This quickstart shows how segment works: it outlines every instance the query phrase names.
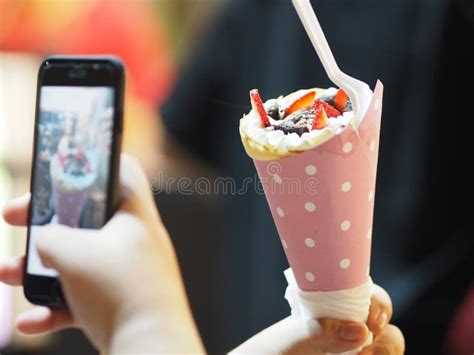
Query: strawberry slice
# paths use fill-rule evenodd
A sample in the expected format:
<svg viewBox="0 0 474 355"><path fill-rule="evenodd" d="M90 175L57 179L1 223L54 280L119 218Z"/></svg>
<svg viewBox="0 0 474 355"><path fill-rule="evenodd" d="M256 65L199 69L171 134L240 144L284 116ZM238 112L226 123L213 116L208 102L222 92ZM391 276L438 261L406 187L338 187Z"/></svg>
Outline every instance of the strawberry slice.
<svg viewBox="0 0 474 355"><path fill-rule="evenodd" d="M339 89L334 99L334 105L339 111L344 112L347 104L348 98L348 96L343 89Z"/></svg>
<svg viewBox="0 0 474 355"><path fill-rule="evenodd" d="M328 122L328 118L322 101L320 100L315 100L313 105L312 108L314 109L315 113L315 117L313 121L312 128L312 130L318 129L318 130L322 129L326 127Z"/></svg>
<svg viewBox="0 0 474 355"><path fill-rule="evenodd" d="M341 113L336 109L328 103L323 101L319 99L315 100L318 101L318 105L322 105L327 115L327 117L337 117L341 116ZM313 107L314 109L314 106Z"/></svg>
<svg viewBox="0 0 474 355"><path fill-rule="evenodd" d="M314 101L315 95L316 95L316 91L311 91L296 99L285 111L285 117L296 111L310 108Z"/></svg>
<svg viewBox="0 0 474 355"><path fill-rule="evenodd" d="M269 120L268 115L264 107L262 100L258 91L258 89L254 89L250 91L250 98L253 111L259 115L263 127L267 127L271 126L271 124Z"/></svg>
<svg viewBox="0 0 474 355"><path fill-rule="evenodd" d="M63 155L58 153L58 157L60 164L63 169L64 171L65 169L65 163L66 157Z"/></svg>

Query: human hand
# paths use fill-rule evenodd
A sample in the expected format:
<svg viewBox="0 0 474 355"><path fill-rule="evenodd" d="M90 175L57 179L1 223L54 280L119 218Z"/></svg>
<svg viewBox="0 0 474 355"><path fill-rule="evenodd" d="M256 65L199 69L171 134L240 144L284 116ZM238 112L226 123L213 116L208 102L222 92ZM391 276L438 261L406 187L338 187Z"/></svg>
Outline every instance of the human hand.
<svg viewBox="0 0 474 355"><path fill-rule="evenodd" d="M363 348L359 355L403 355L405 351L405 342L403 334L397 326L389 323L392 317L393 311L391 299L387 292L381 287L377 285L374 285L374 292L371 301L371 305L369 311L369 315L367 323L368 329L373 333L374 337L373 343Z"/></svg>
<svg viewBox="0 0 474 355"><path fill-rule="evenodd" d="M361 350L360 355L403 355L405 346L402 333L396 326L389 324L392 314L392 305L389 295L380 287L375 284L367 325L361 323L331 319L318 319L321 327L320 332L309 335L304 323L292 316L288 317L264 330L248 340L231 352L235 354L256 353L277 353L290 355L303 354L309 354L322 355L328 353L339 353L359 348L365 343L369 330L374 334L374 340L372 344L365 347Z"/></svg>
<svg viewBox="0 0 474 355"><path fill-rule="evenodd" d="M204 352L187 301L175 253L167 232L161 221L148 187L149 183L143 171L136 160L122 155L120 177L122 198L119 210L102 229L95 231L75 229L59 225L49 225L38 228L37 248L43 264L58 271L70 310L57 310L36 306L18 317L17 326L20 331L30 334L37 334L72 327L80 327L97 348L108 353L121 352ZM9 203L3 211L4 220L13 225L26 226L30 196L26 195ZM18 257L0 263L0 281L12 285L21 285L24 265L24 257Z"/></svg>

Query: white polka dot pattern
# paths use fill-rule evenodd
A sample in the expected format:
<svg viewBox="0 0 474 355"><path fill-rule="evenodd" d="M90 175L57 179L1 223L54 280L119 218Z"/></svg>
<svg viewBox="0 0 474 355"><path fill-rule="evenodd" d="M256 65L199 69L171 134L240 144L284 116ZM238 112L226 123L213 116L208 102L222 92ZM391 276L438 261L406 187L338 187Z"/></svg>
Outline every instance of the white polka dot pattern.
<svg viewBox="0 0 474 355"><path fill-rule="evenodd" d="M304 208L305 206L305 210L309 212L314 212L316 209L316 205L314 203L310 202L306 202Z"/></svg>
<svg viewBox="0 0 474 355"><path fill-rule="evenodd" d="M350 142L348 142L343 145L343 152L346 153L350 153L352 150L352 143Z"/></svg>
<svg viewBox="0 0 474 355"><path fill-rule="evenodd" d="M352 186L351 182L347 181L342 184L341 189L344 192L349 192L351 190Z"/></svg>
<svg viewBox="0 0 474 355"><path fill-rule="evenodd" d="M348 220L344 220L340 225L341 230L344 231L348 231L351 227L351 222Z"/></svg>
<svg viewBox="0 0 474 355"><path fill-rule="evenodd" d="M339 264L342 269L347 269L350 265L350 260L347 258L345 258L341 260Z"/></svg>
<svg viewBox="0 0 474 355"><path fill-rule="evenodd" d="M369 147L371 152L374 152L376 147L376 145L375 141L373 141L371 142Z"/></svg>
<svg viewBox="0 0 474 355"><path fill-rule="evenodd" d="M315 241L311 238L307 237L309 238L305 238L305 245L310 248L313 248L315 245Z"/></svg>
<svg viewBox="0 0 474 355"><path fill-rule="evenodd" d="M315 175L317 172L317 170L316 166L312 165L307 165L305 168L305 170L306 174L311 175Z"/></svg>
<svg viewBox="0 0 474 355"><path fill-rule="evenodd" d="M276 209L277 213L280 217L284 217L285 215L285 213L282 208L278 207Z"/></svg>
<svg viewBox="0 0 474 355"><path fill-rule="evenodd" d="M305 275L306 280L310 282L314 282L315 281L315 277L314 274L310 272L306 272Z"/></svg>

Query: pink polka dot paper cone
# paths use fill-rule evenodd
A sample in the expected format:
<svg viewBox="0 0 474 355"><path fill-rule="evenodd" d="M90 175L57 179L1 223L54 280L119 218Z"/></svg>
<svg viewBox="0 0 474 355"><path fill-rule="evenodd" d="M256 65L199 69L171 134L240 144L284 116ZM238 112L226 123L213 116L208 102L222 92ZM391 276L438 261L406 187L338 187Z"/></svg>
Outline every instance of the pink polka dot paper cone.
<svg viewBox="0 0 474 355"><path fill-rule="evenodd" d="M370 254L374 201L383 90L382 82L378 82L368 111L357 131L350 124L339 134L317 147L292 156L270 161L254 161L285 252L299 288L306 291L331 291L354 288L369 281Z"/></svg>

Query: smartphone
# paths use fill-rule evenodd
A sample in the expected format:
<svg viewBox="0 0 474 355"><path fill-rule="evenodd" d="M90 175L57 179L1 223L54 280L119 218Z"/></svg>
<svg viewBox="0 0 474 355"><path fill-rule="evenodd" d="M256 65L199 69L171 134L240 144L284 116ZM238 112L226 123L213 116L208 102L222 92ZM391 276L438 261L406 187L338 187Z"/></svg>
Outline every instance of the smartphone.
<svg viewBox="0 0 474 355"><path fill-rule="evenodd" d="M28 216L27 242L24 275L24 295L30 302L51 307L67 307L57 272L53 269L43 267L35 246L35 237L39 227L49 224L62 224L73 228L100 229L112 215L119 199L118 175L120 159L125 78L124 67L118 58L89 56L80 57L66 56L53 56L44 60L40 67L38 76L31 183L31 200Z"/></svg>

